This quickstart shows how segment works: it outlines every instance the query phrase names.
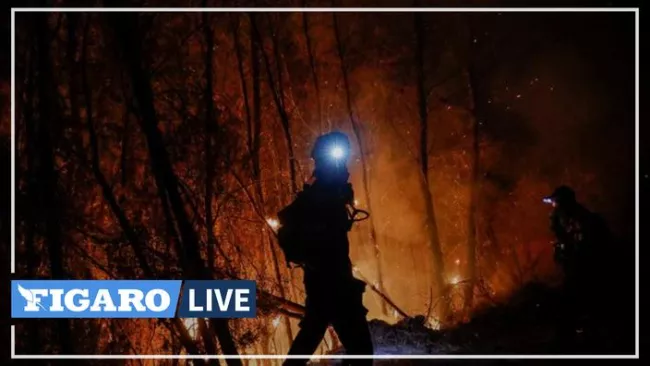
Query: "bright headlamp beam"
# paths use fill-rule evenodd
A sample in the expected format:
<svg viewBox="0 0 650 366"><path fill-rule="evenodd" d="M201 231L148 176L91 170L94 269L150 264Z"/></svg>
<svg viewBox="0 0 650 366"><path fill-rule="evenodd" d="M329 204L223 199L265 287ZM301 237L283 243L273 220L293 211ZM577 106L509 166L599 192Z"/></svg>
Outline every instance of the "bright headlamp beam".
<svg viewBox="0 0 650 366"><path fill-rule="evenodd" d="M331 148L330 153L331 157L338 160L339 159L343 158L345 153L343 149L339 146L335 146Z"/></svg>

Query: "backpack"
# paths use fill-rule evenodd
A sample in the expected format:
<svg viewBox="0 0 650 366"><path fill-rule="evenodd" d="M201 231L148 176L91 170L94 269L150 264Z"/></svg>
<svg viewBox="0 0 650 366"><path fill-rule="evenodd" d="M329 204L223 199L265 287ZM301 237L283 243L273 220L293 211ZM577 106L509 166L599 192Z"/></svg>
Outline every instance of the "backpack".
<svg viewBox="0 0 650 366"><path fill-rule="evenodd" d="M277 232L278 243L283 252L288 267L291 267L291 263L298 265L305 265L308 256L306 244L308 241L307 231L305 230L309 213L305 201L304 192L300 192L295 200L281 210L277 214L280 226Z"/></svg>
<svg viewBox="0 0 650 366"><path fill-rule="evenodd" d="M324 235L328 229L319 219L318 212L314 212L313 195L311 198L310 186L306 185L304 190L298 193L297 197L288 205L278 212L277 216L279 221L280 227L277 232L277 237L279 245L283 252L288 268L293 263L300 266L309 265L310 258L314 250L309 246L313 244L314 238ZM345 225L348 232L354 222L363 221L369 217L369 212L352 207L352 211L347 210L348 218ZM348 186L351 195L351 186ZM361 217L357 218L360 213Z"/></svg>

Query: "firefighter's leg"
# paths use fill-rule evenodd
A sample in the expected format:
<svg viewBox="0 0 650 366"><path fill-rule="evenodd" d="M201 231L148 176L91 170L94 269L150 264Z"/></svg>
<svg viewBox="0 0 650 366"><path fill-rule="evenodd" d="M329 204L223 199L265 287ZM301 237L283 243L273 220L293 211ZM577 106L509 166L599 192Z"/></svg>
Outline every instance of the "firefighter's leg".
<svg viewBox="0 0 650 366"><path fill-rule="evenodd" d="M575 353L577 336L580 331L578 324L579 324L580 309L579 305L580 297L580 289L578 281L576 279L576 274L573 268L569 267L565 267L565 277L562 295L562 306L559 310L559 324L558 331L556 338L558 345L564 353Z"/></svg>
<svg viewBox="0 0 650 366"><path fill-rule="evenodd" d="M315 352L323 337L328 326L328 320L322 313L308 310L303 320L300 324L300 329L290 348L288 355L311 355ZM309 359L292 359L288 358L284 363L285 366L294 365L305 365Z"/></svg>
<svg viewBox="0 0 650 366"><path fill-rule="evenodd" d="M334 328L346 351L346 355L372 355L374 351L371 336L365 315L357 314L352 314L333 321ZM372 357L366 359L352 359L344 360L343 365L373 365Z"/></svg>
<svg viewBox="0 0 650 366"><path fill-rule="evenodd" d="M370 332L366 318L368 311L363 305L363 294L365 290L365 283L355 280L348 284L348 291L343 291L337 299L335 307L335 313L332 320L332 325L345 349L347 355L374 355L373 345ZM373 361L371 357L362 359L352 359L344 360L343 365L372 365Z"/></svg>
<svg viewBox="0 0 650 366"><path fill-rule="evenodd" d="M363 286L357 286L358 288L353 287L349 294L339 299L340 301L336 306L336 311L332 321L333 326L348 355L373 355L373 346L371 336L366 318L367 310L362 304ZM373 361L371 357L364 359L352 359L344 360L343 365L372 365Z"/></svg>

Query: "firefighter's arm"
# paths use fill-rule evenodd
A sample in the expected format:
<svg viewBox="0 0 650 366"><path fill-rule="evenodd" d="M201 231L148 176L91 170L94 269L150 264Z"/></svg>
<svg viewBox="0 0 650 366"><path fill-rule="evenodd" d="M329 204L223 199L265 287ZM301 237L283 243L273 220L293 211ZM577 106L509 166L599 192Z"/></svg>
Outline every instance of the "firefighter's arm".
<svg viewBox="0 0 650 366"><path fill-rule="evenodd" d="M555 212L551 214L550 218L551 224L550 222L551 229L557 239L561 243L568 243L570 238L565 229L561 223L560 219L558 214Z"/></svg>
<svg viewBox="0 0 650 366"><path fill-rule="evenodd" d="M354 206L354 192L351 183L347 183L342 189L341 194L344 202L349 205Z"/></svg>

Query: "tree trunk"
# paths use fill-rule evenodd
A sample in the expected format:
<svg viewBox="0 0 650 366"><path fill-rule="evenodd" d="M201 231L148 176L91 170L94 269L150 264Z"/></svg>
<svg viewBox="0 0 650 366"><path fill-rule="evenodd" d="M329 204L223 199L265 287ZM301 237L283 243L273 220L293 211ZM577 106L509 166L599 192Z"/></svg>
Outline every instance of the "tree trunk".
<svg viewBox="0 0 650 366"><path fill-rule="evenodd" d="M251 23L251 38L250 43L252 80L253 98L253 115L252 144L252 150L253 172L256 183L257 193L261 202L263 202L263 192L262 187L260 161L261 131L261 96L260 73L260 57L259 53L260 49L258 44L255 40L252 22Z"/></svg>
<svg viewBox="0 0 650 366"><path fill-rule="evenodd" d="M284 286L282 279L281 269L278 258L272 238L269 235L268 240L272 257L274 263L274 267L276 278L277 283L278 281L278 286L281 298L287 298ZM285 327L287 331L287 336L290 345L293 339L293 334L291 326L290 318L288 316L284 316Z"/></svg>
<svg viewBox="0 0 650 366"><path fill-rule="evenodd" d="M191 278L212 279L200 255L198 236L185 210L185 206L180 194L178 179L174 172L158 126L158 121L154 105L153 92L149 78L149 71L142 66L141 47L137 40L141 39L137 32L137 15L128 14L115 16L113 25L118 32L119 40L123 49L123 55L128 65L135 97L141 112L140 124L147 141L152 168L154 173L162 183L170 203L170 207L177 225L184 251L186 261L183 263L184 275ZM215 331L224 354L234 355L238 354L235 344L226 319L210 319L210 325ZM231 366L241 366L241 359L230 359L226 362Z"/></svg>
<svg viewBox="0 0 650 366"><path fill-rule="evenodd" d="M263 202L259 152L260 148L261 120L260 92L259 73L259 56L252 28L250 32L250 56L253 98L252 103L249 99L249 93L244 70L244 60L239 39L239 23L240 19L238 15L234 15L236 20L231 18L231 28L233 40L238 66L238 70L244 102L245 112L247 127L247 146L251 161L251 167L252 177L255 187L255 193L259 202ZM253 105L251 111L251 104Z"/></svg>
<svg viewBox="0 0 650 366"><path fill-rule="evenodd" d="M25 103L23 107L23 118L25 122L25 144L27 168L25 174L27 191L24 196L26 200L25 204L24 231L25 255L25 263L29 263L26 269L28 278L33 278L40 266L41 261L41 257L38 253L35 243L36 229L37 225L36 218L38 210L35 202L38 202L37 196L39 190L37 177L36 176L37 162L36 134L34 117L35 69L36 69L33 55L27 60L27 67L28 79L25 84ZM20 157L16 156L16 162L20 161ZM20 149L17 148L16 155L18 155ZM18 169L18 163L15 168Z"/></svg>
<svg viewBox="0 0 650 366"><path fill-rule="evenodd" d="M244 105L247 131L247 144L248 152L251 156L252 160L253 144L254 137L253 133L252 116L248 91L248 86L246 80L244 69L244 64L241 46L239 40L239 25L240 19L238 14L233 14L230 19L230 25L237 62L237 66ZM253 57L251 52L251 65L253 62ZM251 47L253 47L253 42L251 42Z"/></svg>
<svg viewBox="0 0 650 366"><path fill-rule="evenodd" d="M252 156L253 166L252 170L259 207L263 209L264 205L264 196L262 190L260 171L259 155L261 126L260 103L259 76L259 61L258 46L254 37L251 37L251 58L253 85L254 124L249 124L249 150ZM281 269L272 239L269 238L269 248L271 252L273 261L274 271L281 297L286 298L285 290L282 281ZM291 342L293 338L289 316L285 316L285 325L289 342ZM240 68L240 76L242 80L242 87L245 88L243 69L241 67L241 60L240 51L236 42L236 51L238 55ZM250 111L247 106L247 117L250 121ZM262 235L263 243L267 239L266 235ZM255 31L251 27L251 35ZM248 102L246 97L246 104Z"/></svg>
<svg viewBox="0 0 650 366"><path fill-rule="evenodd" d="M420 130L420 175L419 186L424 199L426 223L430 249L432 253L433 265L433 281L437 289L438 304L438 316L441 321L445 321L449 313L448 291L448 287L444 278L445 272L444 265L444 261L437 223L433 198L430 189L430 184L428 172L428 153L429 149L428 142L428 110L427 95L425 83L424 60L424 26L420 14L415 14L415 27L417 43L416 48L416 61L418 106Z"/></svg>
<svg viewBox="0 0 650 366"><path fill-rule="evenodd" d="M82 91L84 96L86 111L86 124L89 134L89 141L91 152L91 167L96 180L100 186L103 196L121 227L127 239L131 244L134 254L145 274L152 274L153 271L149 265L144 252L145 250L139 238L118 202L106 178L100 168L100 161L97 137L93 123L93 112L92 93L87 76L87 28L84 32L84 37L82 41L81 64ZM79 114L79 110L72 110L75 119Z"/></svg>
<svg viewBox="0 0 650 366"><path fill-rule="evenodd" d="M273 37L273 46L276 57L275 61L278 74L277 84L274 80L273 74L269 60L263 45L262 38L256 24L255 17L251 12L249 16L253 33L252 37L254 37L262 56L267 74L268 83L280 120L288 150L289 160L289 166L291 185L290 185L292 194L295 195L298 191L296 180L295 158L293 142L290 126L290 122L288 114L285 108L284 99L284 94L282 90L282 77L280 64L281 60L278 57L275 37Z"/></svg>
<svg viewBox="0 0 650 366"><path fill-rule="evenodd" d="M342 76L346 93L346 101L347 109L352 128L359 147L359 152L362 169L362 182L364 189L364 194L365 204L369 212L373 213L371 202L369 176L369 168L366 159L366 153L362 133L359 125L355 119L351 97L347 68L345 63L343 46L340 37L336 12L332 13L333 17L334 29L335 36ZM370 215L368 219L369 223L370 244L371 244L376 267L375 272L379 291L385 293L381 263L381 254L377 238L374 220L374 216ZM381 301L381 310L383 314L387 315L387 307L385 301Z"/></svg>
<svg viewBox="0 0 650 366"><path fill-rule="evenodd" d="M472 127L472 159L470 179L470 203L468 211L467 256L466 279L464 302L464 308L466 313L470 311L473 305L474 297L474 291L476 284L476 261L478 236L477 223L477 216L479 193L480 153L480 144L479 117L476 107L477 104L475 87L476 81L474 70L470 68L468 75L470 91L472 95L472 109L473 115L471 119Z"/></svg>
<svg viewBox="0 0 650 366"><path fill-rule="evenodd" d="M305 36L306 44L309 60L312 79L314 84L314 87L317 103L318 122L320 133L324 133L323 123L322 118L322 110L319 84L317 76L316 66L316 62L313 53L312 48L311 37L309 32L308 13L302 13L304 36ZM307 7L307 1L305 0L303 2L303 7Z"/></svg>
<svg viewBox="0 0 650 366"><path fill-rule="evenodd" d="M34 278L40 268L42 261L41 249L36 246L36 232L38 225L38 215L40 211L37 205L40 188L37 173L37 157L38 153L37 144L35 113L35 73L36 67L33 46L25 61L27 78L25 82L25 100L22 109L25 130L24 134L26 162L26 168L23 173L26 184L26 192L20 196L16 186L16 200L15 204L16 210L15 215L22 213L23 233L25 250L23 258L17 257L16 263L26 263L25 270L28 278ZM27 351L32 354L41 353L41 338L39 330L40 326L39 321L33 321L26 324L27 331L24 339L27 344ZM17 180L20 175L19 170L21 158L19 155L20 149L16 147L15 166ZM7 217L7 225L3 227L3 232L8 234L10 224L9 219L11 214L9 209L4 209L1 213ZM7 171L10 166L10 146L7 150ZM18 127L16 125L16 145L19 146ZM12 193L9 186L6 193L8 198ZM16 104L20 103L20 99L16 97ZM7 199L7 205L2 207L9 207L9 199ZM7 245L12 238L7 237ZM6 183L10 183L9 179L5 179ZM18 207L24 207L20 211ZM21 272L18 268L16 272ZM19 120L14 123L18 124Z"/></svg>
<svg viewBox="0 0 650 366"><path fill-rule="evenodd" d="M295 159L288 115L285 108L284 98L284 94L282 86L282 74L281 61L278 50L276 37L273 34L273 48L277 73L278 77L276 89L268 57L264 51L261 37L253 16L250 19L255 41L252 47L260 50L264 61L268 79L269 86L273 95L274 101L279 114L289 154L289 160L291 187L291 192L295 195L298 191L296 180ZM269 240L275 272L277 282L281 297L286 299L285 292L278 258L272 241ZM289 343L291 343L293 336L289 317L284 317L285 326ZM260 191L260 203L263 203L263 198ZM253 60L254 65L258 60ZM261 117L258 114L257 118Z"/></svg>
<svg viewBox="0 0 650 366"><path fill-rule="evenodd" d="M50 33L48 27L48 13L37 14L36 24L37 28L38 65L39 75L38 82L39 106L39 118L35 127L37 140L36 147L38 151L38 180L40 187L40 196L37 201L44 216L45 224L45 241L48 250L50 265L50 274L52 279L66 279L67 275L64 264L63 239L61 229L61 211L58 190L58 174L56 170L54 158L55 151L52 139L52 131L59 121L60 113L56 110L54 92L54 83L50 61ZM68 319L60 319L56 321L61 354L71 354L73 349L70 325ZM46 122L44 118L50 118Z"/></svg>
<svg viewBox="0 0 650 366"><path fill-rule="evenodd" d="M213 198L214 170L214 158L212 150L213 138L213 126L217 121L213 101L213 48L214 44L213 37L213 30L209 23L209 13L202 13L203 28L206 45L205 62L205 70L204 75L206 84L205 88L204 97L206 105L206 111L204 129L205 181L204 180L205 194L204 200L205 212L205 224L207 236L207 256L208 268L212 274L214 268L215 247L217 244L214 232L212 204Z"/></svg>
<svg viewBox="0 0 650 366"><path fill-rule="evenodd" d="M123 130L121 146L120 162L121 178L121 184L123 188L126 187L128 180L128 162L129 140L129 135L130 131L129 127L130 115L126 109L123 115Z"/></svg>
<svg viewBox="0 0 650 366"><path fill-rule="evenodd" d="M488 99L480 96L481 91L478 79L476 44L472 41L474 36L473 33L472 20L468 18L469 32L469 56L468 69L466 75L470 94L472 131L472 160L470 182L470 203L468 213L467 269L466 284L464 300L464 307L466 314L470 311L473 305L474 299L474 295L477 279L477 245L479 237L479 231L477 226L478 218L478 209L480 189L480 183L479 179L480 175L480 125L484 117L483 106L482 100Z"/></svg>
<svg viewBox="0 0 650 366"><path fill-rule="evenodd" d="M211 355L217 355L216 346L214 342L214 337L204 318L197 318L198 327L199 333L202 337L205 348L206 354ZM209 365L218 365L218 360L212 359L207 361Z"/></svg>

